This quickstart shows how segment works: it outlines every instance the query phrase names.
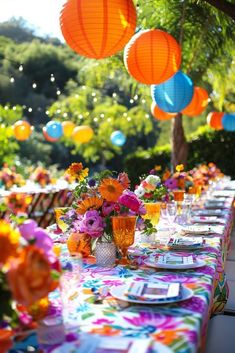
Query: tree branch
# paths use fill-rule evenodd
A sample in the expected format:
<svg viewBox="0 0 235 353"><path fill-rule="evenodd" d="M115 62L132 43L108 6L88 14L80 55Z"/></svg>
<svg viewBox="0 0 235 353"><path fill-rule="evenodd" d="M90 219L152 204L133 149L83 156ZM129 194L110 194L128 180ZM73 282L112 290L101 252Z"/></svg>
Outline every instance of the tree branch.
<svg viewBox="0 0 235 353"><path fill-rule="evenodd" d="M234 21L235 19L235 5L225 0L203 0L219 10L223 12L233 19Z"/></svg>

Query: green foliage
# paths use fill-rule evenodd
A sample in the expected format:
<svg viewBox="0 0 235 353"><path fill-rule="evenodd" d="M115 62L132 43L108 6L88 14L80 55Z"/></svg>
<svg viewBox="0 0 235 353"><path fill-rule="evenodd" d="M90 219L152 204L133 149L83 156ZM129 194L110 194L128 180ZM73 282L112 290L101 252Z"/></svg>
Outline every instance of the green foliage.
<svg viewBox="0 0 235 353"><path fill-rule="evenodd" d="M225 174L235 178L235 169L234 167L235 163L234 144L235 132L215 131L206 126L202 126L195 133L190 136L189 145L189 157L187 167L188 170L199 164L204 163L214 162ZM136 152L127 156L124 162L126 172L129 174L132 184L135 185L139 182L138 177L139 176L147 173L157 165L161 165L163 170L170 165L170 146L168 145L160 147L156 147L145 151Z"/></svg>

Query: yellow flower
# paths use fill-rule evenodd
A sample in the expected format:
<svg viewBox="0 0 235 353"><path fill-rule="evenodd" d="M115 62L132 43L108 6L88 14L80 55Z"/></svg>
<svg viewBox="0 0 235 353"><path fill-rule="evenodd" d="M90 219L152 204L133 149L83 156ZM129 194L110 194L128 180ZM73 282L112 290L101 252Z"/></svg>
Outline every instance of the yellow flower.
<svg viewBox="0 0 235 353"><path fill-rule="evenodd" d="M182 164L180 164L176 166L176 171L178 172L182 172L184 169L184 165Z"/></svg>
<svg viewBox="0 0 235 353"><path fill-rule="evenodd" d="M117 202L119 197L122 193L124 190L124 188L122 184L115 179L111 178L106 178L104 179L103 179L98 189L102 197L109 202Z"/></svg>
<svg viewBox="0 0 235 353"><path fill-rule="evenodd" d="M85 214L86 211L91 210L99 209L102 205L103 204L103 200L102 199L95 196L96 197L89 197L85 199L79 203L77 209L76 208L77 213L81 214L81 215Z"/></svg>
<svg viewBox="0 0 235 353"><path fill-rule="evenodd" d="M81 163L72 163L68 169L67 169L65 173L73 177L79 181L83 181L88 175L89 169L87 168L83 169L83 164Z"/></svg>
<svg viewBox="0 0 235 353"><path fill-rule="evenodd" d="M0 264L5 264L10 257L16 255L19 242L20 236L19 232L15 230L5 221L1 220L0 223Z"/></svg>
<svg viewBox="0 0 235 353"><path fill-rule="evenodd" d="M157 165L153 168L157 171L161 171L162 169L163 168L159 165Z"/></svg>

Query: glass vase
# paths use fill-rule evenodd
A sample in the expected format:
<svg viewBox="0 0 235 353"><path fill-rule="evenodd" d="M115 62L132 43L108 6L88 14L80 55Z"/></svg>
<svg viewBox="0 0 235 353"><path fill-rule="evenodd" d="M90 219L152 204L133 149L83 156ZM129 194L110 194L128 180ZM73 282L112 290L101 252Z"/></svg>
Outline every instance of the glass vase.
<svg viewBox="0 0 235 353"><path fill-rule="evenodd" d="M114 243L112 242L103 242L97 241L95 249L95 253L96 263L98 266L105 267L111 267L115 265L116 257L116 247Z"/></svg>
<svg viewBox="0 0 235 353"><path fill-rule="evenodd" d="M65 340L65 329L63 320L62 316L49 316L38 322L37 333L37 337L40 348L46 348L54 345L63 343Z"/></svg>
<svg viewBox="0 0 235 353"><path fill-rule="evenodd" d="M112 218L111 216L113 235L114 241L116 245L120 250L122 255L122 257L119 263L123 264L127 264L128 263L127 254L128 247L132 245L134 243L135 235L136 223L137 217L135 216L113 216Z"/></svg>

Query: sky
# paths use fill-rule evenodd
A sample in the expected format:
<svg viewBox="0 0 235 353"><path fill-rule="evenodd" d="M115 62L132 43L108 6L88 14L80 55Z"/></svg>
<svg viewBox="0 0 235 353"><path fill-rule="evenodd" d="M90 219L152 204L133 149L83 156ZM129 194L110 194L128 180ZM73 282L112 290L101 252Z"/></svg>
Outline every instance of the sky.
<svg viewBox="0 0 235 353"><path fill-rule="evenodd" d="M35 29L36 34L41 36L48 35L62 39L62 35L60 30L59 21L59 17L60 11L65 0L0 0L0 22L4 22L13 17L17 18L22 17Z"/></svg>

